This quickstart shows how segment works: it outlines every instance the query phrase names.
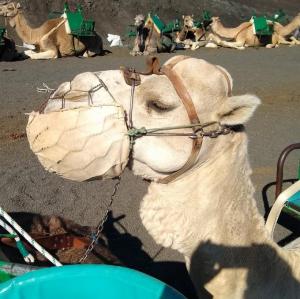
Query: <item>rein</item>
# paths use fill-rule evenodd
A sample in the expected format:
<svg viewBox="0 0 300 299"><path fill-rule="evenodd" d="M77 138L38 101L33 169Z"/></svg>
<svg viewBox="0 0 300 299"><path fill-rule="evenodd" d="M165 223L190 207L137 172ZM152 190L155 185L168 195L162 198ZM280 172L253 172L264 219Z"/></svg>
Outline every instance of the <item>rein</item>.
<svg viewBox="0 0 300 299"><path fill-rule="evenodd" d="M173 69L176 64L191 57L179 56L167 65L160 67L159 62L157 57L151 57L147 62L148 68L146 72L137 72L135 69L122 67L123 75L126 83L131 86L130 110L128 117L129 128L128 129L128 134L130 138L131 147L132 149L135 139L145 136L183 136L191 138L193 140L192 149L189 157L183 167L164 178L159 180L158 183L166 184L173 181L192 168L198 158L204 137L216 138L220 135L226 135L233 131L229 126L223 126L217 122L206 123L202 124L199 119L194 104L190 95L184 84L178 75ZM140 75L153 75L151 74L164 75L169 79L182 102L187 112L190 121L190 125L184 125L156 128L148 129L144 127L140 128L135 128L133 124L132 114L134 101L134 95L135 87L141 84L141 80ZM191 128L193 132L191 133L180 133L164 132L183 128ZM229 79L225 72L219 68L218 68L225 77L229 87L228 90L228 95L231 95L231 91ZM219 126L216 130L206 131L204 129L214 124Z"/></svg>

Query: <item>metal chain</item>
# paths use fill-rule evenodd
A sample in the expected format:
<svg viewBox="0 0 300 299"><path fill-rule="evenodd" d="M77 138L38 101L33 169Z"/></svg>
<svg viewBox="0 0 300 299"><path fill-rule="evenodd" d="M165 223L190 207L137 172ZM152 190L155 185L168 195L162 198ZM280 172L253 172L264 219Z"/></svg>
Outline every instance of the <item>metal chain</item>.
<svg viewBox="0 0 300 299"><path fill-rule="evenodd" d="M201 124L199 123L195 124L183 125L168 127L164 127L148 129L144 127L138 128L129 128L127 134L131 138L134 144L134 139L139 138L145 136L186 136L192 138L192 139L204 137L216 138L220 135L224 135L228 134L232 131L232 127L223 125L217 122L211 122L209 123ZM188 133L182 133L160 132L163 131L167 131L179 129L183 129L185 128L195 128L194 132ZM209 126L216 124L219 126L216 130L205 131L204 129Z"/></svg>
<svg viewBox="0 0 300 299"><path fill-rule="evenodd" d="M107 219L108 219L108 215L111 209L112 204L114 200L116 194L118 190L121 180L121 179L122 178L118 177L112 193L107 207L103 218L102 218L97 227L94 235L93 236L92 240L84 254L79 260L78 262L81 263L83 263L94 248L97 243L98 240L102 231L103 231L104 225Z"/></svg>

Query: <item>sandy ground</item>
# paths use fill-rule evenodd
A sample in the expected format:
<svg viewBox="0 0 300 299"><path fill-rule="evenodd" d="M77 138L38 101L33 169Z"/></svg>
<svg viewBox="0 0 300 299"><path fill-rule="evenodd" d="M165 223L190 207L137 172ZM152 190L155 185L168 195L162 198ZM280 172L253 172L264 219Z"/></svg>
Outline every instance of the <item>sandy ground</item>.
<svg viewBox="0 0 300 299"><path fill-rule="evenodd" d="M133 66L139 69L144 69L144 57L129 57L127 49L114 49L112 54L91 59L68 58L51 61L23 61L6 63L0 62L0 190L0 205L6 210L60 215L87 225L96 225L103 215L114 185L114 181L76 183L65 180L45 171L30 150L26 138L17 138L25 132L26 120L25 112L30 112L41 104L46 96L36 92L36 87L41 87L44 81L49 87L56 88L61 82L70 80L79 72L117 69L121 65ZM242 51L227 49L200 49L195 52L184 52L189 55L204 59L223 66L231 73L234 79L234 94L249 93L257 94L262 100L262 104L246 127L249 135L249 151L253 172L252 178L256 189L256 199L261 213L265 214L266 206L274 201L274 186L268 187L274 180L278 155L284 147L300 140L300 73L300 48L281 47L277 49L249 49ZM170 283L192 298L193 294L180 255L169 249L160 250L141 224L138 211L140 201L147 188L147 183L125 171L105 231L109 235L111 249L127 266L142 270L158 277ZM298 153L292 153L288 161L284 177L291 178L296 177ZM289 235L290 231L281 226L276 230L276 240L281 240ZM171 55L161 53L160 58L162 62L166 61Z"/></svg>

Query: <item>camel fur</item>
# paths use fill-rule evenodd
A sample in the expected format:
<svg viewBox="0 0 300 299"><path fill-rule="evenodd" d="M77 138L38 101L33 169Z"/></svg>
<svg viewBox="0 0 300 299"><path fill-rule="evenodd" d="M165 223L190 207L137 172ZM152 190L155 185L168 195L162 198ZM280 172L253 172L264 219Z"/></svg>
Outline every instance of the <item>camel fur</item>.
<svg viewBox="0 0 300 299"><path fill-rule="evenodd" d="M135 17L135 23L137 34L134 43L133 50L129 53L134 56L139 55L147 55L156 53L167 52L173 52L175 49L175 45L172 40L172 37L164 34L160 34L155 30L154 26L151 22L147 23L144 16L140 14Z"/></svg>
<svg viewBox="0 0 300 299"><path fill-rule="evenodd" d="M193 16L187 15L183 15L183 26L180 32L177 33L175 42L184 44L185 48L190 48L191 50L195 50L203 46L211 48L216 48L219 46L227 47L230 46L234 47L230 42L228 45L228 42L222 39L217 35L207 31L201 28L196 28L194 25L194 21ZM235 47L238 49L241 47Z"/></svg>
<svg viewBox="0 0 300 299"><path fill-rule="evenodd" d="M284 26L276 22L274 24L274 32L268 41L262 42L258 36L254 34L253 30L253 26L251 22L245 22L241 24L235 28L228 28L223 26L219 17L213 17L212 19L211 28L214 33L221 37L230 39L233 41L227 43L226 47L232 47L240 49L244 49L246 47L256 47L264 45L268 48L276 47L280 44L284 44L291 45L300 44L300 42L295 39L294 38L291 42L286 40L285 37L289 35L294 31L300 26L300 17L298 14L288 25Z"/></svg>
<svg viewBox="0 0 300 299"><path fill-rule="evenodd" d="M174 181L163 185L157 181L180 169L188 160L192 147L192 141L189 137L177 136L149 136L136 139L133 148L130 166L134 173L150 181L148 190L141 203L140 212L142 222L150 234L158 244L178 251L184 255L189 272L200 298L233 299L243 299L256 298L269 299L300 298L300 251L281 248L273 241L265 228L263 216L259 213L254 196L254 188L250 178L251 172L247 151L248 143L244 125L250 119L260 102L256 96L249 94L234 96L229 95L233 85L231 75L223 68L195 58L188 58L176 64L173 69L186 87L192 99L201 123L216 122L205 130L215 130L219 124L232 127L232 133L214 138L204 137L200 152L192 168ZM134 128L154 128L190 124L187 112L173 85L165 75L153 75L146 76L141 75L141 84L135 87L134 102L132 114ZM127 85L120 70L112 70L97 73L114 98L118 100L129 114L131 87ZM61 110L61 99L64 95L66 83L62 83L55 93L55 99L49 101L44 113ZM92 79L91 73L82 73L76 77L77 86L72 84L75 96L79 86L98 85L98 79ZM109 100L111 95L104 89L99 89L94 94L93 101L94 105ZM77 101L65 100L65 109L81 106L89 106L85 97ZM165 62L170 65L177 60L178 55ZM189 133L192 129L180 129L180 132Z"/></svg>
<svg viewBox="0 0 300 299"><path fill-rule="evenodd" d="M141 14L140 14L136 16L134 20L134 24L136 28L136 33L137 33L134 43L132 51L131 50L130 55L134 56L138 55L142 55L145 49L145 43L149 30L144 26L145 24L145 16Z"/></svg>
<svg viewBox="0 0 300 299"><path fill-rule="evenodd" d="M82 55L85 57L90 57L102 54L102 46L101 39L97 34L92 37L88 37L78 38L67 33L65 24L66 20L64 17L48 20L39 27L35 28L30 27L27 22L20 4L15 2L9 2L0 4L0 15L6 17L11 27L13 27L23 42L34 45L36 47L36 51L28 50L24 53L32 59L54 59L60 57Z"/></svg>
<svg viewBox="0 0 300 299"><path fill-rule="evenodd" d="M175 41L177 42L175 43L183 43L185 47L185 48L189 48L193 49L195 48L195 44L194 43L199 41L204 35L204 31L200 28L196 28L195 29L193 16L187 15L183 15L182 17L183 21L183 25L181 30L177 33Z"/></svg>
<svg viewBox="0 0 300 299"><path fill-rule="evenodd" d="M277 32L278 35L284 37L289 37L291 41L290 44L293 45L300 45L300 41L294 36L291 36L292 33L298 31L298 35L299 34L300 22L300 13L298 13L298 15L288 24L284 26L277 22L274 25L274 31Z"/></svg>

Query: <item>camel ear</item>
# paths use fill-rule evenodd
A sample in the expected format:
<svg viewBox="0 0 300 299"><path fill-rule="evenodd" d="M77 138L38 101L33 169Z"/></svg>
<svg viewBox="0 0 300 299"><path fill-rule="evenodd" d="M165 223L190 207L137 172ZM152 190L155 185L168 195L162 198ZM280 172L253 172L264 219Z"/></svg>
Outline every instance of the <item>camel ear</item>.
<svg viewBox="0 0 300 299"><path fill-rule="evenodd" d="M21 8L21 4L19 3L17 3L16 6L17 9Z"/></svg>
<svg viewBox="0 0 300 299"><path fill-rule="evenodd" d="M182 19L186 18L185 17L185 15L182 15Z"/></svg>
<svg viewBox="0 0 300 299"><path fill-rule="evenodd" d="M247 95L235 96L227 98L223 104L219 108L217 112L217 117L222 125L238 125L246 123L251 117L258 106L261 102L259 98L254 95L246 94Z"/></svg>

